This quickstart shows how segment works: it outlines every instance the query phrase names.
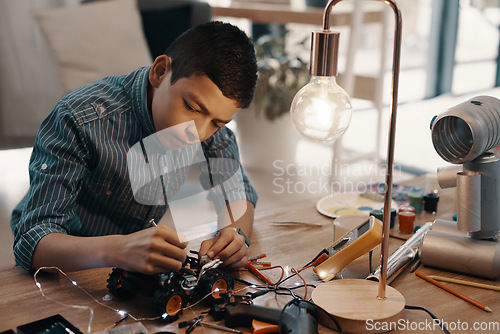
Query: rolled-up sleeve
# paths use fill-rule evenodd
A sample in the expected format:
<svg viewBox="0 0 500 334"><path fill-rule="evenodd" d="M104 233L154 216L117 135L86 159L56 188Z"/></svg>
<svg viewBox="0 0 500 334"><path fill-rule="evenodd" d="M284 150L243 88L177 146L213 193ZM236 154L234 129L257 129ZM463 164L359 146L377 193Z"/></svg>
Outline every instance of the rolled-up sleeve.
<svg viewBox="0 0 500 334"><path fill-rule="evenodd" d="M78 234L81 224L75 213L75 201L87 169L88 152L85 147L84 140L79 132L78 123L62 101L42 124L38 133L29 165L30 187L27 194L15 209L12 216L11 225L14 236L14 254L17 264L29 271L32 267L32 256L39 241L45 236L50 233Z"/></svg>

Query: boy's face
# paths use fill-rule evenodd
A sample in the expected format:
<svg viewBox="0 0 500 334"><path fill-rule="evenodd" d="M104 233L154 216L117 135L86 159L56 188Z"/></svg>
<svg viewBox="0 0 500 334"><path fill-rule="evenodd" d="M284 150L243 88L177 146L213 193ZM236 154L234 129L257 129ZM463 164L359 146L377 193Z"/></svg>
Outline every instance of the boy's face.
<svg viewBox="0 0 500 334"><path fill-rule="evenodd" d="M171 85L171 62L167 56L160 56L154 62L149 75L150 86L148 90L148 100L156 131L160 131L169 128L175 133L172 145L180 147L190 145L207 139L221 127L230 121L234 115L239 109L235 101L224 96L218 87L206 75L200 76L195 75L187 78L181 78ZM186 124L186 126L175 126L181 124Z"/></svg>

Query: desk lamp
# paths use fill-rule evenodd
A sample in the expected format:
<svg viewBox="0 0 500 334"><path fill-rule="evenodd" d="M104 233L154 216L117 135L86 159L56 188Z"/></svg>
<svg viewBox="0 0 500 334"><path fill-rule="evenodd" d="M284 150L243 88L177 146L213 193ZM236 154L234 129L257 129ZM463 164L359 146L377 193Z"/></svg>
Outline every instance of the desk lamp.
<svg viewBox="0 0 500 334"><path fill-rule="evenodd" d="M387 286L387 268L393 178L393 165L400 62L402 19L400 11L394 0L376 0L385 2L393 9L395 16L395 26L392 73L392 90L391 111L388 145L383 217L383 228L381 250L381 271L379 283L360 279L346 279L329 281L317 287L312 294L313 301L325 309L336 318L344 331L351 332L367 332L366 324L367 320L378 321L397 321L404 311L405 299L397 290ZM294 98L290 110L293 123L298 132L308 139L317 142L326 142L335 140L343 134L350 122L351 106L348 96L336 83L337 60L339 33L330 31L329 21L333 7L342 0L330 0L324 9L323 20L323 30L313 32L310 70L311 78L309 83L300 90Z"/></svg>

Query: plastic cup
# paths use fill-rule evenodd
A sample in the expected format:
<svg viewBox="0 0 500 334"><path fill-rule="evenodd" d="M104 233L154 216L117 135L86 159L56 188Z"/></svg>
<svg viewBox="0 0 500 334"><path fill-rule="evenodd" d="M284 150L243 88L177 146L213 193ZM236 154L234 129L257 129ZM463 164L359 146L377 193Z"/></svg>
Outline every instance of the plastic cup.
<svg viewBox="0 0 500 334"><path fill-rule="evenodd" d="M375 209L377 210L373 210L370 212L370 216L373 216L378 219L382 222L383 220L383 210Z"/></svg>
<svg viewBox="0 0 500 334"><path fill-rule="evenodd" d="M378 219L383 223L383 210L379 209L375 209L377 210L373 210L370 212L370 216L373 216ZM391 209L390 224L390 228L393 228L395 223L395 219L397 215L397 213L396 209L392 208Z"/></svg>
<svg viewBox="0 0 500 334"><path fill-rule="evenodd" d="M395 208L391 208L390 226L390 228L394 228L396 216L397 216L397 212Z"/></svg>
<svg viewBox="0 0 500 334"><path fill-rule="evenodd" d="M408 196L410 206L414 207L415 211L415 213L420 213L422 210L423 194L420 192L411 192Z"/></svg>
<svg viewBox="0 0 500 334"><path fill-rule="evenodd" d="M399 212L411 212L415 213L415 208L409 205L404 205L399 208Z"/></svg>
<svg viewBox="0 0 500 334"><path fill-rule="evenodd" d="M437 207L439 199L439 195L435 193L429 193L424 196L424 211L431 213L436 213L437 211Z"/></svg>
<svg viewBox="0 0 500 334"><path fill-rule="evenodd" d="M415 213L407 211L404 211L399 213L399 231L402 233L408 234L413 232L415 217Z"/></svg>

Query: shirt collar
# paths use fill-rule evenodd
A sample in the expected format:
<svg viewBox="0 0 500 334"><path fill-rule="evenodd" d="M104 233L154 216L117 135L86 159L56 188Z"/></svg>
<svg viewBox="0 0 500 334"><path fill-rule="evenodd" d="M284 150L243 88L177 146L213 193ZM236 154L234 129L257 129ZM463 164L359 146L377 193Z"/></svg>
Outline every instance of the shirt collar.
<svg viewBox="0 0 500 334"><path fill-rule="evenodd" d="M156 132L151 112L148 108L147 97L147 90L149 79L149 73L152 66L146 66L138 69L126 76L130 79L125 81L125 89L130 97L133 111L141 127L146 132L145 136L148 136Z"/></svg>

